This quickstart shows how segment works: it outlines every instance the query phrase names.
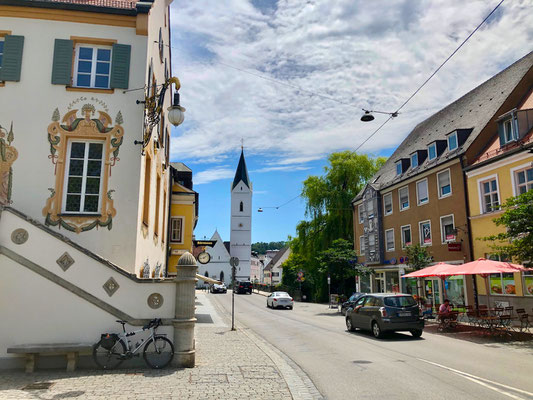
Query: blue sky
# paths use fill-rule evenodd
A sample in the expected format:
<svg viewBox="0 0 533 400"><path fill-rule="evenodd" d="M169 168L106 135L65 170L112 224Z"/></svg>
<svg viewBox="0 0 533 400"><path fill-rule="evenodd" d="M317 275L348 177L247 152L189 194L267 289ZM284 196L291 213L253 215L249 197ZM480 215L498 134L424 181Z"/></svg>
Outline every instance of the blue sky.
<svg viewBox="0 0 533 400"><path fill-rule="evenodd" d="M322 174L328 153L357 147L387 117L379 116L371 123L360 123L361 108L394 111L433 71L485 17L499 1L430 0L378 0L370 2L347 0L306 0L196 1L174 0L171 6L172 52L173 73L182 81L181 104L187 109L184 123L172 131L171 160L183 162L193 169L196 190L200 193L200 217L195 233L197 238L210 237L217 228L224 240L229 240L230 205L230 187L238 161L242 138L250 177L254 188L253 208L278 206L300 194L302 181L309 175ZM405 108L402 113L359 150L374 155L389 155L415 125L495 74L533 49L533 6L526 0L505 1L495 14ZM305 203L298 198L280 209L265 208L263 213L253 213L252 241L278 241L294 235L296 223L304 218ZM329 100L309 92L337 100Z"/></svg>

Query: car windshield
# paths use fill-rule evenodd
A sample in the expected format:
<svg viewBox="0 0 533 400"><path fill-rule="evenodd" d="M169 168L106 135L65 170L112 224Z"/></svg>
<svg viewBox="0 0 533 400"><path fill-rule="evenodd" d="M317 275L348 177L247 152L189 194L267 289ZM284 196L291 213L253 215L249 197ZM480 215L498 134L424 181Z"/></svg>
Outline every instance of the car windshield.
<svg viewBox="0 0 533 400"><path fill-rule="evenodd" d="M384 299L384 303L386 306L395 307L407 307L416 305L416 302L412 296L397 296L393 297L387 297Z"/></svg>
<svg viewBox="0 0 533 400"><path fill-rule="evenodd" d="M276 297L290 297L288 293L286 292L275 292L274 295Z"/></svg>

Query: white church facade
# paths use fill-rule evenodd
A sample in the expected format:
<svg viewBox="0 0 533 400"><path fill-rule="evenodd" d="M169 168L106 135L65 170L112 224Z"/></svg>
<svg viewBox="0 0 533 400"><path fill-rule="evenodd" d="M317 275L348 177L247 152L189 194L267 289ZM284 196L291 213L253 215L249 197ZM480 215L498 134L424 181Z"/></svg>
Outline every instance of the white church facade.
<svg viewBox="0 0 533 400"><path fill-rule="evenodd" d="M211 248L205 249L210 255L210 262L200 267L200 272L211 278L222 281L227 285L231 284L232 278L231 267L229 262L231 257L236 257L240 260L236 270L235 280L250 280L251 274L251 231L252 209L252 184L249 178L243 151L242 150L231 189L231 220L230 225L231 229L229 247L216 230L210 240L216 240L216 244Z"/></svg>

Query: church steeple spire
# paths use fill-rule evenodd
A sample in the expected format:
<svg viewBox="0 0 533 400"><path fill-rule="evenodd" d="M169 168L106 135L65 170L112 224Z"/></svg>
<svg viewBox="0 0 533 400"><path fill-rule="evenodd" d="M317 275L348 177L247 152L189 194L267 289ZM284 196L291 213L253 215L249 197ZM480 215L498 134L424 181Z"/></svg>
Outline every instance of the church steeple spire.
<svg viewBox="0 0 533 400"><path fill-rule="evenodd" d="M250 184L246 165L243 149L241 149L241 154L239 162L234 179L232 186L232 190L234 189L237 184L241 181L249 188L250 188Z"/></svg>

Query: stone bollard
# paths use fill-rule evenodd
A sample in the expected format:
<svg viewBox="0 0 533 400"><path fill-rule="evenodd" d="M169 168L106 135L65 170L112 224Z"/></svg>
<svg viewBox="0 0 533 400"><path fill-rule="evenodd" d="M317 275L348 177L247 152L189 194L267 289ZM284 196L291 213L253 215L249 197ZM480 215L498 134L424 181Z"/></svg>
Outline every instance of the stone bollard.
<svg viewBox="0 0 533 400"><path fill-rule="evenodd" d="M173 319L175 355L172 362L173 366L178 367L193 368L195 365L195 352L194 329L196 320L195 315L195 293L197 266L196 260L191 253L187 252L180 257L177 267L177 274L175 279L176 285L175 314L175 319Z"/></svg>

